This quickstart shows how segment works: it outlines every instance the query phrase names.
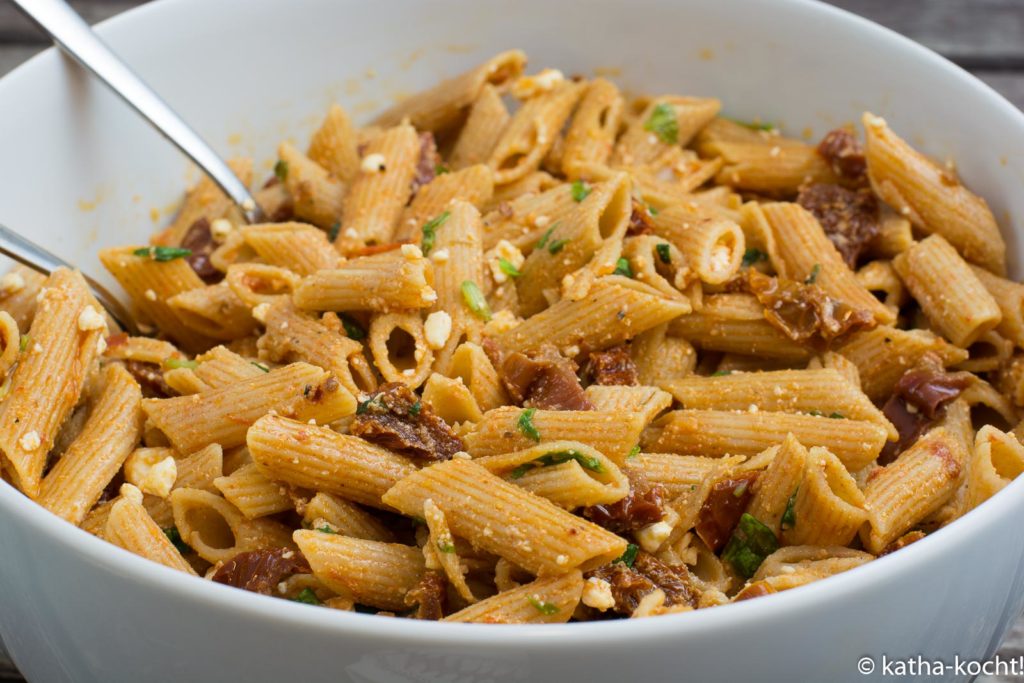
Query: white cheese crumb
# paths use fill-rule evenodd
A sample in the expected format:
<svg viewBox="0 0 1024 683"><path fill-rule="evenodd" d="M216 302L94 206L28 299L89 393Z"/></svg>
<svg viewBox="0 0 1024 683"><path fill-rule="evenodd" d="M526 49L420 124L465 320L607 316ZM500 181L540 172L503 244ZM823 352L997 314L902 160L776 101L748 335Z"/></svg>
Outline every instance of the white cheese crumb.
<svg viewBox="0 0 1024 683"><path fill-rule="evenodd" d="M37 431L33 430L24 434L19 440L19 446L26 451L34 451L41 446L41 440Z"/></svg>
<svg viewBox="0 0 1024 683"><path fill-rule="evenodd" d="M462 451L456 451L452 456L453 459L468 460L472 459L469 453Z"/></svg>
<svg viewBox="0 0 1024 683"><path fill-rule="evenodd" d="M884 128L887 124L884 118L870 114L867 114L864 121L867 126L878 129Z"/></svg>
<svg viewBox="0 0 1024 683"><path fill-rule="evenodd" d="M97 354L103 354L107 348L107 343L104 337L101 335L97 340L96 351L97 349Z"/></svg>
<svg viewBox="0 0 1024 683"><path fill-rule="evenodd" d="M559 554L555 559L556 563L560 566L563 566L569 563L569 557L563 554Z"/></svg>
<svg viewBox="0 0 1024 683"><path fill-rule="evenodd" d="M126 483L120 486L119 493L122 498L131 502L142 505L143 500L143 494L134 484Z"/></svg>
<svg viewBox="0 0 1024 683"><path fill-rule="evenodd" d="M550 222L550 218L545 215L539 215L533 220L535 227L539 228L543 228L547 226Z"/></svg>
<svg viewBox="0 0 1024 683"><path fill-rule="evenodd" d="M42 345L40 344L41 343L35 342L32 349L34 353L42 353L43 349ZM103 339L102 335L99 339Z"/></svg>
<svg viewBox="0 0 1024 683"><path fill-rule="evenodd" d="M773 146L769 152L770 156L774 158L779 156L781 153L781 148L778 146Z"/></svg>
<svg viewBox="0 0 1024 683"><path fill-rule="evenodd" d="M156 292L152 289L147 289L144 294L144 296L147 300L156 302L157 296Z"/></svg>
<svg viewBox="0 0 1024 683"><path fill-rule="evenodd" d="M361 170L366 173L383 172L386 168L386 159L382 154L374 153L366 156L361 163Z"/></svg>
<svg viewBox="0 0 1024 683"><path fill-rule="evenodd" d="M131 454L125 462L124 467L125 478L127 482L136 486L141 491L164 499L170 492L177 478L177 468L175 459L171 456L161 457L162 451L150 449L138 449Z"/></svg>
<svg viewBox="0 0 1024 683"><path fill-rule="evenodd" d="M437 250L431 254L431 260L436 263L440 264L445 263L449 260L450 254L449 250L447 248L443 248Z"/></svg>
<svg viewBox="0 0 1024 683"><path fill-rule="evenodd" d="M411 377L415 374L416 370L415 368L408 368L402 371L402 375L407 377Z"/></svg>
<svg viewBox="0 0 1024 683"><path fill-rule="evenodd" d="M661 521L645 526L635 533L635 537L641 547L646 551L650 553L656 552L672 533L673 527L668 523L664 521Z"/></svg>
<svg viewBox="0 0 1024 683"><path fill-rule="evenodd" d="M21 274L11 272L0 277L0 290L5 296L22 290L26 284Z"/></svg>
<svg viewBox="0 0 1024 683"><path fill-rule="evenodd" d="M252 316L258 321L265 324L267 315L269 311L270 304L266 302L259 304L252 309Z"/></svg>
<svg viewBox="0 0 1024 683"><path fill-rule="evenodd" d="M354 239L358 239L359 236L357 231L354 228L350 227L345 229L343 234L345 238Z"/></svg>
<svg viewBox="0 0 1024 683"><path fill-rule="evenodd" d="M509 277L501 268L501 262L503 258L517 270L521 267L525 260L525 258L519 249L509 241L505 240L501 240L489 253L488 264L495 282L500 284L506 282Z"/></svg>
<svg viewBox="0 0 1024 683"><path fill-rule="evenodd" d="M437 292L432 288L426 285L421 291L421 296L424 302L430 303L437 301Z"/></svg>
<svg viewBox="0 0 1024 683"><path fill-rule="evenodd" d="M36 298L36 303L41 303L44 299L49 288L43 287L38 291Z"/></svg>
<svg viewBox="0 0 1024 683"><path fill-rule="evenodd" d="M106 322L103 316L93 307L90 305L84 308L79 315L77 323L79 330L84 331L90 331L106 328Z"/></svg>
<svg viewBox="0 0 1024 683"><path fill-rule="evenodd" d="M713 272L718 272L728 268L731 261L732 252L727 246L719 244L712 248L709 260L709 264Z"/></svg>
<svg viewBox="0 0 1024 683"><path fill-rule="evenodd" d="M318 425L315 418L312 418L307 421L307 424L314 426Z"/></svg>
<svg viewBox="0 0 1024 683"><path fill-rule="evenodd" d="M402 255L408 260L417 260L424 257L420 247L414 244L403 244L400 249Z"/></svg>
<svg viewBox="0 0 1024 683"><path fill-rule="evenodd" d="M755 404L751 403L748 407L748 409L747 409L749 413L756 413L759 411L759 407Z"/></svg>
<svg viewBox="0 0 1024 683"><path fill-rule="evenodd" d="M428 346L432 349L437 350L443 348L447 342L450 336L452 328L452 320L450 315L444 311L435 311L426 318L424 325L425 338Z"/></svg>
<svg viewBox="0 0 1024 683"><path fill-rule="evenodd" d="M586 582L583 589L581 600L585 605L600 611L605 611L613 607L615 602L609 582L596 577L590 577Z"/></svg>
<svg viewBox="0 0 1024 683"><path fill-rule="evenodd" d="M247 212L254 211L256 208L256 203L251 197L247 197L242 201L241 206L242 209Z"/></svg>
<svg viewBox="0 0 1024 683"><path fill-rule="evenodd" d="M513 83L511 90L512 95L518 99L527 99L548 92L565 80L563 73L556 69L545 69L532 76L522 76Z"/></svg>
<svg viewBox="0 0 1024 683"><path fill-rule="evenodd" d="M211 236L213 240L219 243L224 242L233 231L234 227L230 220L225 218L220 218L213 221L210 228Z"/></svg>

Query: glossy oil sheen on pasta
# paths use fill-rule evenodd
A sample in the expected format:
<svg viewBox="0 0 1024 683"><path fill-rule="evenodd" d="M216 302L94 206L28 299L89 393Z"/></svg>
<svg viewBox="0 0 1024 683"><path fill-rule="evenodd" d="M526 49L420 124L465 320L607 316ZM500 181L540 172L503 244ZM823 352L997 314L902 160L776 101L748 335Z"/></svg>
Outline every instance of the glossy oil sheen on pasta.
<svg viewBox="0 0 1024 683"><path fill-rule="evenodd" d="M273 175L255 192L268 222L251 226L208 179L190 189L175 220L146 244L105 248L99 258L131 299L145 336L131 337L113 328L79 273L61 269L46 278L20 267L0 278L0 459L4 479L36 503L94 535L168 567L233 586L327 608L461 622L544 623L657 615L705 608L785 590L845 571L907 545L980 505L1024 470L1018 411L1024 406L1024 285L1006 279L1005 246L986 202L962 185L952 169L915 151L874 114L813 142L786 138L772 125L725 119L718 99L669 93L629 99L607 79L567 78L552 68L525 75L525 54L512 50L402 102L362 127L333 105L304 150L283 143ZM232 167L252 183L253 161L239 158Z"/></svg>

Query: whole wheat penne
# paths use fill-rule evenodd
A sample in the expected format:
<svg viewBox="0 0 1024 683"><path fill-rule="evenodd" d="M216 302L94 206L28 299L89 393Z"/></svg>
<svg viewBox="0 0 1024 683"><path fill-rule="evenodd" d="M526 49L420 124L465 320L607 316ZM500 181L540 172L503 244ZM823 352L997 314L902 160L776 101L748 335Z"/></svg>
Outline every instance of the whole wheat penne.
<svg viewBox="0 0 1024 683"><path fill-rule="evenodd" d="M985 201L965 188L951 171L942 168L914 149L890 130L884 119L865 112L863 119L866 136L866 155L868 174L873 190L884 201L902 214L921 230L942 235L968 260L999 275L1005 274L1005 244L991 211Z"/></svg>
<svg viewBox="0 0 1024 683"><path fill-rule="evenodd" d="M181 555L164 533L149 516L141 502L123 495L111 505L105 524L104 538L110 542L147 559L195 576L195 571Z"/></svg>
<svg viewBox="0 0 1024 683"><path fill-rule="evenodd" d="M183 541L205 560L212 563L227 561L239 553L267 548L293 547L290 530L279 522L268 519L247 519L237 508L220 496L205 490L186 488L177 488L170 495L175 525Z"/></svg>
<svg viewBox="0 0 1024 683"><path fill-rule="evenodd" d="M511 117L501 97L500 91L488 82L482 88L470 108L465 122L454 145L450 157L451 166L455 169L462 169L473 165L486 163L499 137L506 127Z"/></svg>
<svg viewBox="0 0 1024 683"><path fill-rule="evenodd" d="M580 571L573 571L557 577L540 578L523 586L505 591L463 609L445 618L445 621L481 623L505 623L509 624L528 623L563 623L569 620L580 600L584 584Z"/></svg>
<svg viewBox="0 0 1024 683"><path fill-rule="evenodd" d="M781 530L793 526L794 521L793 508L799 488L802 484L809 455L807 450L790 432L782 442L775 455L757 482L753 496L747 508L747 512L771 529L778 536ZM815 524L816 520L805 520L805 524Z"/></svg>
<svg viewBox="0 0 1024 683"><path fill-rule="evenodd" d="M399 125L387 131L370 143L365 152L359 173L353 181L344 205L341 231L335 243L353 239L368 244L381 244L390 242L402 211L411 194L411 185L420 153L420 142L415 129L408 125Z"/></svg>
<svg viewBox="0 0 1024 683"><path fill-rule="evenodd" d="M886 430L890 439L896 440L897 430L860 390L858 386L849 383L843 375L832 369L737 372L709 377L694 376L662 382L661 387L669 392L685 408L713 410L747 410L751 405L762 411L815 414L873 422Z"/></svg>
<svg viewBox="0 0 1024 683"><path fill-rule="evenodd" d="M816 447L811 449L806 461L802 478L793 498L791 519L787 519L782 532L783 542L794 545L849 545L866 519L865 498L852 476L838 459L825 448Z"/></svg>
<svg viewBox="0 0 1024 683"><path fill-rule="evenodd" d="M493 183L492 172L486 165L477 164L455 172L438 175L430 183L421 187L409 205L404 210L394 235L395 241L412 241L422 244L422 227L443 213L454 200L467 202L479 210L489 202L493 192Z"/></svg>
<svg viewBox="0 0 1024 683"><path fill-rule="evenodd" d="M305 363L295 363L221 388L190 396L163 399L144 399L143 408L147 415L168 437L179 451L191 453L212 441L229 448L244 443L249 426L270 411L304 420L314 419L321 423L327 423L353 413L356 407L355 398L324 370Z"/></svg>
<svg viewBox="0 0 1024 683"><path fill-rule="evenodd" d="M599 411L567 411L524 409L507 406L485 412L482 420L463 438L467 451L476 458L522 450L535 444L556 441L578 441L596 449L617 464L622 464L629 453L639 441L644 425L643 416Z"/></svg>
<svg viewBox="0 0 1024 683"><path fill-rule="evenodd" d="M375 120L375 124L381 126L394 125L406 118L419 129L442 132L457 124L465 113L465 108L474 102L487 84L500 88L515 80L522 72L526 62L526 55L518 50L510 50L498 54L472 69L405 100L383 113Z"/></svg>
<svg viewBox="0 0 1024 683"><path fill-rule="evenodd" d="M317 163L286 142L278 147L279 163L275 170L290 195L295 215L302 220L327 229L341 219L343 208L347 206L345 184Z"/></svg>
<svg viewBox="0 0 1024 683"><path fill-rule="evenodd" d="M340 105L332 104L324 120L311 139L307 155L311 159L343 182L350 182L358 173L360 161L355 130L347 113Z"/></svg>
<svg viewBox="0 0 1024 683"><path fill-rule="evenodd" d="M319 270L334 268L339 265L340 255L328 240L327 233L311 225L294 222L242 226L239 231L246 244L251 248L260 259L268 264L285 268L301 276L311 275Z"/></svg>
<svg viewBox="0 0 1024 683"><path fill-rule="evenodd" d="M226 476L217 477L213 483L217 490L248 519L258 518L292 509L293 505L285 486L270 479L254 463L245 465Z"/></svg>
<svg viewBox="0 0 1024 683"><path fill-rule="evenodd" d="M822 416L754 411L683 410L675 411L662 418L664 428L654 442L645 446L646 450L710 456L739 455L753 456L782 441L791 432L803 445L828 447L850 471L857 471L875 459L886 441L886 430L874 423L849 419L833 419Z"/></svg>
<svg viewBox="0 0 1024 683"><path fill-rule="evenodd" d="M415 471L416 467L409 459L353 436L338 434L325 427L318 427L282 417L268 415L255 422L248 431L246 441L253 458L269 476L294 485L333 494L352 501L381 508L381 495L399 480Z"/></svg>
<svg viewBox="0 0 1024 683"><path fill-rule="evenodd" d="M327 586L342 595L350 596L360 603L385 609L402 610L406 607L405 596L418 582L424 571L423 555L418 548L394 543L388 543L314 531L296 530L293 536L296 544L309 562L315 576Z"/></svg>
<svg viewBox="0 0 1024 683"><path fill-rule="evenodd" d="M431 285L433 278L432 266L427 259L420 257L412 259L367 257L349 261L336 269L322 270L305 278L295 290L293 299L296 306L306 310L358 311L363 310L387 311L391 310L425 308L431 306L436 300L437 294Z"/></svg>
<svg viewBox="0 0 1024 683"><path fill-rule="evenodd" d="M966 347L1000 323L1002 315L999 306L966 262L941 235L935 234L909 248L893 260L893 266L934 327L957 346Z"/></svg>
<svg viewBox="0 0 1024 683"><path fill-rule="evenodd" d="M865 507L868 513L867 523L860 531L861 539L868 551L879 553L889 544L937 509L953 495L962 481L967 454L962 443L942 426L929 432L887 466L872 472L864 489Z"/></svg>
<svg viewBox="0 0 1024 683"><path fill-rule="evenodd" d="M650 162L671 146L679 145L685 147L698 132L714 119L721 107L721 103L714 98L672 97L652 98L642 113L632 121L617 142L613 162L618 164L637 165Z"/></svg>
<svg viewBox="0 0 1024 683"><path fill-rule="evenodd" d="M597 411L616 412L639 415L645 424L649 423L672 404L672 395L653 386L633 386L603 385L593 384L586 389L585 394Z"/></svg>
<svg viewBox="0 0 1024 683"><path fill-rule="evenodd" d="M107 331L106 322L80 274L63 268L54 271L43 288L24 351L20 353L17 367L8 379L6 398L0 404L0 459L8 476L27 496L38 497L49 450L53 446L59 429L74 407L98 352L98 345Z"/></svg>
<svg viewBox="0 0 1024 683"><path fill-rule="evenodd" d="M398 382L414 388L422 384L430 374L434 359L434 353L428 345L423 320L417 313L389 313L376 315L372 320L368 335L368 345L374 359L374 364L386 382Z"/></svg>
<svg viewBox="0 0 1024 683"><path fill-rule="evenodd" d="M25 266L17 265L0 277L0 308L13 317L22 332L27 332L31 324L37 305L37 297L46 280L45 276Z"/></svg>
<svg viewBox="0 0 1024 683"><path fill-rule="evenodd" d="M344 536L384 542L394 542L394 536L387 526L357 505L337 496L319 491L305 506L302 513L304 524L312 528L319 528L325 525L331 530Z"/></svg>
<svg viewBox="0 0 1024 683"><path fill-rule="evenodd" d="M599 566L621 555L626 546L625 540L571 514L542 498L504 481L474 462L456 459L434 465L403 478L383 496L383 501L406 514L420 514L424 501L429 497L444 512L453 533L538 575L563 574L577 568L584 570Z"/></svg>
<svg viewBox="0 0 1024 683"><path fill-rule="evenodd" d="M611 82L603 78L596 78L588 84L566 133L561 160L561 168L569 178L585 177L594 169L607 163L610 159L622 116L624 101L617 87Z"/></svg>

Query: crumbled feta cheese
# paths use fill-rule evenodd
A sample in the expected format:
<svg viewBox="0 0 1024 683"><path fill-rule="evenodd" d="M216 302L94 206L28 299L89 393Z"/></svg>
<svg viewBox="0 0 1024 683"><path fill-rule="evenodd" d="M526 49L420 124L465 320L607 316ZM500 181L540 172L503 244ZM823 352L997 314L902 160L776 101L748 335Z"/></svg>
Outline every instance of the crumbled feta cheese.
<svg viewBox="0 0 1024 683"><path fill-rule="evenodd" d="M875 129L883 128L887 125L885 119L881 117L870 114L866 114L864 121L865 125Z"/></svg>
<svg viewBox="0 0 1024 683"><path fill-rule="evenodd" d="M503 259L513 266L517 270L521 267L525 260L525 258L519 249L510 242L506 240L501 240L489 253L488 264L495 282L500 284L506 282L509 276L501 269L501 260Z"/></svg>
<svg viewBox="0 0 1024 683"><path fill-rule="evenodd" d="M258 321L265 324L267 315L269 311L270 304L266 302L259 304L253 308L251 312L253 317Z"/></svg>
<svg viewBox="0 0 1024 683"><path fill-rule="evenodd" d="M403 244L400 249L402 255L409 260L415 260L423 258L423 254L419 246L412 244Z"/></svg>
<svg viewBox="0 0 1024 683"><path fill-rule="evenodd" d="M136 449L126 460L124 466L125 481L136 486L141 491L164 499L170 492L177 478L176 460L171 456L162 457L164 451L153 449Z"/></svg>
<svg viewBox="0 0 1024 683"><path fill-rule="evenodd" d="M97 354L103 354L107 348L107 344L106 340L102 335L97 340L96 350Z"/></svg>
<svg viewBox="0 0 1024 683"><path fill-rule="evenodd" d="M217 242L224 242L235 228L231 222L231 221L225 218L214 219L211 225L210 230L212 238Z"/></svg>
<svg viewBox="0 0 1024 683"><path fill-rule="evenodd" d="M361 170L366 173L383 172L386 168L386 161L384 156L378 153L374 153L366 156L361 163Z"/></svg>
<svg viewBox="0 0 1024 683"><path fill-rule="evenodd" d="M472 459L469 453L462 451L456 451L452 456L453 459L468 460Z"/></svg>
<svg viewBox="0 0 1024 683"><path fill-rule="evenodd" d="M106 322L103 316L93 307L90 305L84 308L79 315L77 323L79 330L84 331L90 331L106 328Z"/></svg>
<svg viewBox="0 0 1024 683"><path fill-rule="evenodd" d="M600 611L605 611L612 608L615 603L610 583L608 581L595 577L590 577L585 583L582 593L581 601L586 605Z"/></svg>
<svg viewBox="0 0 1024 683"><path fill-rule="evenodd" d="M719 244L712 248L709 259L709 264L713 272L717 272L727 269L731 261L732 251L729 247Z"/></svg>
<svg viewBox="0 0 1024 683"><path fill-rule="evenodd" d="M42 353L43 349L42 345L37 342L33 344L32 351L35 353ZM102 337L99 338L102 339Z"/></svg>
<svg viewBox="0 0 1024 683"><path fill-rule="evenodd" d="M350 227L344 230L343 234L345 238L352 239L358 239L359 236L357 231L354 228Z"/></svg>
<svg viewBox="0 0 1024 683"><path fill-rule="evenodd" d="M494 313L491 320L485 324L485 333L490 336L497 335L510 330L520 324L520 320L509 309L503 309Z"/></svg>
<svg viewBox="0 0 1024 683"><path fill-rule="evenodd" d="M424 302L428 302L429 303L437 301L437 292L432 288L426 285L421 291L421 296Z"/></svg>
<svg viewBox="0 0 1024 683"><path fill-rule="evenodd" d="M667 521L660 521L641 528L635 533L635 537L639 545L646 551L650 553L656 552L672 533L673 527Z"/></svg>
<svg viewBox="0 0 1024 683"><path fill-rule="evenodd" d="M5 295L7 295L18 292L24 288L26 284L21 274L12 272L0 277L0 291Z"/></svg>
<svg viewBox="0 0 1024 683"><path fill-rule="evenodd" d="M450 254L449 250L447 248L443 248L432 252L431 256L431 260L436 263L440 264L445 263L449 260Z"/></svg>
<svg viewBox="0 0 1024 683"><path fill-rule="evenodd" d="M536 228L543 228L550 224L550 218L545 215L540 215L535 218L533 222Z"/></svg>
<svg viewBox="0 0 1024 683"><path fill-rule="evenodd" d="M44 299L49 288L45 287L42 287L37 294L36 299L36 303L41 303Z"/></svg>
<svg viewBox="0 0 1024 683"><path fill-rule="evenodd" d="M125 483L120 486L119 493L122 498L131 502L142 505L143 500L143 494L136 486L130 483Z"/></svg>
<svg viewBox="0 0 1024 683"><path fill-rule="evenodd" d="M549 91L565 80L563 73L555 69L545 69L537 74L530 76L522 76L513 83L511 90L512 95L518 99L527 99Z"/></svg>
<svg viewBox="0 0 1024 683"><path fill-rule="evenodd" d="M18 441L20 447L26 451L34 451L41 446L41 440L37 431L33 430L24 434Z"/></svg>
<svg viewBox="0 0 1024 683"><path fill-rule="evenodd" d="M157 300L157 296L156 292L152 289L148 289L144 292L144 296L147 300L155 302Z"/></svg>
<svg viewBox="0 0 1024 683"><path fill-rule="evenodd" d="M402 375L406 377L411 377L415 375L416 369L414 368L408 368L402 371Z"/></svg>
<svg viewBox="0 0 1024 683"><path fill-rule="evenodd" d="M568 556L563 554L559 554L555 559L556 563L561 566L568 564L569 560Z"/></svg>
<svg viewBox="0 0 1024 683"><path fill-rule="evenodd" d="M773 146L770 150L769 155L774 158L780 156L781 152L781 148L778 146Z"/></svg>
<svg viewBox="0 0 1024 683"><path fill-rule="evenodd" d="M435 350L443 348L449 339L452 329L452 320L450 315L444 311L435 311L426 318L424 325L425 336L427 344L430 348Z"/></svg>
<svg viewBox="0 0 1024 683"><path fill-rule="evenodd" d="M254 211L256 208L256 203L251 197L247 197L242 201L241 206L242 209L247 212Z"/></svg>

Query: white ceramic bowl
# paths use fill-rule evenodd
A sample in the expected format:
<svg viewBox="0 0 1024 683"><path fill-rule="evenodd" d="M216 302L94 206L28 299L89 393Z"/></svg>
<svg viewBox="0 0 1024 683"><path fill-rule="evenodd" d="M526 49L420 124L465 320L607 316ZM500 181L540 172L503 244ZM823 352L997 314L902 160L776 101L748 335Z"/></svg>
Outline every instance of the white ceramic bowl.
<svg viewBox="0 0 1024 683"><path fill-rule="evenodd" d="M700 612L642 620L526 627L441 624L336 612L254 595L179 574L116 549L59 520L0 482L0 631L16 662L32 681L350 681L397 682L758 680L815 681L862 680L857 661L863 656L880 657L983 658L992 654L1023 604L1024 481L1018 481L962 520L907 548L840 576L777 595ZM979 81L910 41L844 12L802 0L493 0L383 1L163 0L108 21L100 33L223 154L244 152L269 161L277 139L290 135L303 141L333 99L362 114L502 49L521 46L534 63L589 74L597 67L621 69L617 79L631 90L718 96L732 116L781 122L791 135L810 127L816 135L869 109L888 118L895 130L938 157L953 156L968 186L986 196L1008 236L1011 252L1019 260L1024 211L1024 116ZM174 202L189 176L183 159L100 86L51 49L0 81L0 146L4 151L4 182L0 184L0 219L97 273L96 247L140 240L155 228L149 213Z"/></svg>

